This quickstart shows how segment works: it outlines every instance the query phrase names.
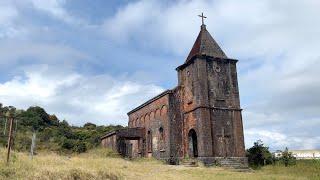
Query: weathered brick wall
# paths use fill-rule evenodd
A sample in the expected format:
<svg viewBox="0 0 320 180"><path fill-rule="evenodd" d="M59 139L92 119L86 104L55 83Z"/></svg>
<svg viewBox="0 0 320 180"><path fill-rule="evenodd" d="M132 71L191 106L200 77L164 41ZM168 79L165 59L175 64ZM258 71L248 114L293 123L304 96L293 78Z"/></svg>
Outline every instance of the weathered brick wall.
<svg viewBox="0 0 320 180"><path fill-rule="evenodd" d="M172 93L169 97L169 121L170 137L169 146L170 150L170 154L169 163L172 164L178 164L180 156L181 157L183 157L183 134L182 136L183 128L183 121L181 107L181 93L180 88L182 87L178 87L173 90L173 95Z"/></svg>
<svg viewBox="0 0 320 180"><path fill-rule="evenodd" d="M228 157L233 156L235 155L234 134L233 136L234 131L233 122L232 112L227 110L213 110L212 117L214 121L213 129L214 137L214 155L220 157L224 157L224 156ZM221 129L224 128L223 130Z"/></svg>
<svg viewBox="0 0 320 180"><path fill-rule="evenodd" d="M144 127L146 132L145 136L146 138L146 142L140 144L140 147L138 142L133 142L133 147L132 145L133 152L137 152L139 154L143 145L146 149L146 154L141 155L149 157L153 156L157 158L165 158L169 157L170 150L169 147L170 142L169 141L169 136L170 132L169 125L169 115L168 111L169 103L169 94L167 94L151 102L140 109L136 110L136 111L129 114L129 127Z"/></svg>
<svg viewBox="0 0 320 180"><path fill-rule="evenodd" d="M242 116L241 111L233 111L233 123L234 131L235 147L235 152L234 156L237 157L245 157L245 151L244 136L243 127Z"/></svg>
<svg viewBox="0 0 320 180"><path fill-rule="evenodd" d="M213 150L214 156L240 157L244 156L244 148L243 131L238 87L236 65L236 61L227 59L210 59L207 61L208 81L210 107L215 107L211 113L211 117L214 141L213 142Z"/></svg>
<svg viewBox="0 0 320 180"><path fill-rule="evenodd" d="M111 149L115 151L117 151L117 146L116 142L117 144L116 139L117 138L116 134L109 136L102 139L101 142L102 147Z"/></svg>
<svg viewBox="0 0 320 180"><path fill-rule="evenodd" d="M236 60L226 59L216 59L204 56L198 56L195 60L188 63L185 67L178 69L179 83L179 88L181 96L181 103L180 108L182 112L183 125L182 129L182 140L183 144L182 151L183 156L188 156L189 148L188 132L192 129L196 131L198 142L199 157L204 157L215 156L220 157L227 156L244 157L244 148L243 131L241 114L239 96L236 67Z"/></svg>
<svg viewBox="0 0 320 180"><path fill-rule="evenodd" d="M236 65L236 61L232 60L223 59L213 60L207 60L208 82L208 87L210 106L215 107L240 108L239 95L237 79Z"/></svg>
<svg viewBox="0 0 320 180"><path fill-rule="evenodd" d="M203 157L212 156L212 144L210 114L210 109L208 109L209 102L208 97L208 92L206 61L204 60L195 60L183 69L178 70L179 76L179 86L181 86L181 98L182 104L181 109L183 113L183 156L189 156L189 139L188 134L192 128L196 133L197 137L198 155Z"/></svg>

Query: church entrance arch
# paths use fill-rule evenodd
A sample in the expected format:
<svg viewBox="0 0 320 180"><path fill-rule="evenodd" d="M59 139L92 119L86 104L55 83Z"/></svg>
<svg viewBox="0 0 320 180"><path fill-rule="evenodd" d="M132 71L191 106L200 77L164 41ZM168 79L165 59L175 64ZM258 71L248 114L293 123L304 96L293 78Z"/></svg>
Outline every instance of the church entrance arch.
<svg viewBox="0 0 320 180"><path fill-rule="evenodd" d="M194 158L198 157L198 152L197 137L196 131L193 129L191 129L188 134L189 144L189 157L193 157Z"/></svg>

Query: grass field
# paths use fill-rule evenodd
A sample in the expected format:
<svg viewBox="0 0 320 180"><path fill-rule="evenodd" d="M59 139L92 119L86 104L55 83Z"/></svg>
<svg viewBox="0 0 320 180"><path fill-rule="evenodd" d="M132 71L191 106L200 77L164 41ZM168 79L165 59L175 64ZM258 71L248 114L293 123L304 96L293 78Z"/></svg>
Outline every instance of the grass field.
<svg viewBox="0 0 320 180"><path fill-rule="evenodd" d="M59 179L88 179L92 180L101 179L189 179L265 179L320 179L320 161L298 161L296 165L288 167L277 165L264 167L260 170L256 170L251 172L237 172L217 167L190 167L166 165L159 161L147 159L142 159L131 161L120 158L106 150L98 149L82 154L69 157L46 152L41 152L31 160L27 154L14 152L11 157L11 163L7 166L5 162L5 150L0 148L0 179L50 179L54 180Z"/></svg>

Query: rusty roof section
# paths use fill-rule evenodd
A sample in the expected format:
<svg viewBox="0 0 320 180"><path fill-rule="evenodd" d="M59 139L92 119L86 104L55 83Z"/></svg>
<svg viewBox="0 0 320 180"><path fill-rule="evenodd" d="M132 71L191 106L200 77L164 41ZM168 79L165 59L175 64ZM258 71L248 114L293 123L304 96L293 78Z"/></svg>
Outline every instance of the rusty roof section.
<svg viewBox="0 0 320 180"><path fill-rule="evenodd" d="M104 135L100 137L101 140L111 136L116 135L116 133L119 131L117 130L112 130L114 131L109 132Z"/></svg>
<svg viewBox="0 0 320 180"><path fill-rule="evenodd" d="M213 57L218 58L228 58L207 30L206 27L206 25L201 25L201 29L197 38L186 60L186 62L187 62L195 56L198 55L204 55Z"/></svg>
<svg viewBox="0 0 320 180"><path fill-rule="evenodd" d="M111 131L100 137L101 140L112 136L116 136L120 138L135 139L138 137L143 137L143 136L145 129L146 128L140 127L136 127L132 128L124 128L116 130Z"/></svg>

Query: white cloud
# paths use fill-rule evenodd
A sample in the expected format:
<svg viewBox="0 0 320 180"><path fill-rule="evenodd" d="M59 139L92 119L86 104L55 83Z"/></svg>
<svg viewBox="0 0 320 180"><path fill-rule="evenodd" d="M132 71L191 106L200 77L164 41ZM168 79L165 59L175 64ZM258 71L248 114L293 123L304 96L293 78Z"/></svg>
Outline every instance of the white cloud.
<svg viewBox="0 0 320 180"><path fill-rule="evenodd" d="M17 18L19 15L19 13L17 9L12 5L8 3L4 2L0 2L0 39L4 37L11 37L15 36L20 33L21 30L22 32L22 29L15 26L14 22Z"/></svg>
<svg viewBox="0 0 320 180"><path fill-rule="evenodd" d="M30 24L26 24L25 14L24 9L30 7L34 8L35 10L43 12L54 18L58 19L67 23L74 24L78 24L82 23L82 20L71 16L63 7L65 0L26 0L22 1L8 0L2 0L0 3L0 39L11 38L18 38L26 39L28 36L31 30ZM13 39L10 40L14 41Z"/></svg>
<svg viewBox="0 0 320 180"><path fill-rule="evenodd" d="M137 82L128 81L122 78L112 77L106 74L97 76L89 76L83 75L70 71L61 71L61 68L45 65L37 66L27 69L23 77L16 77L9 81L0 84L0 100L6 105L12 105L21 108L26 108L29 106L38 105L43 107L50 113L55 113L61 119L66 118L71 124L80 125L86 122L91 122L99 124L118 124L127 125L127 119L126 113L131 109L164 90L160 87L152 84L144 84ZM58 71L60 73L54 73Z"/></svg>
<svg viewBox="0 0 320 180"><path fill-rule="evenodd" d="M83 21L78 18L74 17L68 13L64 7L64 6L66 2L65 0L27 0L25 1L29 1L35 8L39 10L47 13L53 17L59 19L68 23L75 24L81 24L82 22Z"/></svg>
<svg viewBox="0 0 320 180"><path fill-rule="evenodd" d="M205 3L201 2L189 1L177 2L174 6L168 7L159 1L150 0L152 1L143 1L131 2L126 6L119 9L115 16L105 20L102 28L107 37L118 43L137 41L138 44L147 47L160 48L165 51L172 53L185 55L187 47L189 49L199 27L196 23L198 19L195 13L201 13L200 9L206 5Z"/></svg>
<svg viewBox="0 0 320 180"><path fill-rule="evenodd" d="M13 65L21 61L25 62L29 62L29 64L40 63L51 63L58 64L60 63L66 65L85 60L86 60L90 57L88 55L73 48L69 46L60 44L54 44L34 42L22 41L17 40L15 41L4 41L0 42L0 57L1 55L0 65L3 66L10 64ZM14 54L13 52L14 49Z"/></svg>
<svg viewBox="0 0 320 180"><path fill-rule="evenodd" d="M18 12L24 9L24 8L31 7L40 12L46 13L47 14L52 17L67 23L74 25L78 25L85 24L84 20L78 17L72 16L65 8L66 1L64 0L22 0L24 1L16 0L2 0L0 3L0 19L1 25L11 26L12 24L13 19L19 17L21 14Z"/></svg>
<svg viewBox="0 0 320 180"><path fill-rule="evenodd" d="M272 151L278 150L282 150L286 147L288 147L291 149L315 149L319 148L318 144L320 139L320 136L315 137L305 136L292 136L270 130L256 129L252 128L254 129L248 129L245 131L245 135L248 141L246 143L246 147L248 148L252 146L254 141L256 141L259 139L263 140L264 144L268 146L270 146Z"/></svg>
<svg viewBox="0 0 320 180"><path fill-rule="evenodd" d="M152 0L151 1L142 0L131 2L127 6L120 8L114 16L106 19L103 27L108 37L116 41L120 41L139 40L138 44L143 45L148 41L155 43L164 49L180 55L184 56L191 47L197 33L198 33L201 20L197 15L203 11L209 18L205 20L208 28L218 41L223 41L223 49L227 51L229 55L233 55L249 58L263 55L271 56L278 55L278 53L290 51L293 48L297 49L299 48L306 49L300 45L312 47L313 51L317 49L313 45L318 44L319 40L317 33L320 29L320 23L315 21L312 17L316 17L320 15L318 9L319 5L319 1L312 0L302 1L254 1L250 0L244 1L231 0L187 1L181 0L174 3L170 3ZM300 44L308 40L308 44Z"/></svg>
<svg viewBox="0 0 320 180"><path fill-rule="evenodd" d="M279 114L275 113L269 113L271 114L264 112L259 113L255 112L251 112L249 109L243 112L243 116L245 121L245 126L248 128L250 128L262 126L264 125L265 126L267 125L280 123L284 121L286 121L286 119L282 119L284 118Z"/></svg>
<svg viewBox="0 0 320 180"><path fill-rule="evenodd" d="M62 17L66 15L66 13L62 6L65 2L65 0L48 0L44 1L40 0L30 0L34 6L35 7L42 10L50 13L58 17Z"/></svg>

